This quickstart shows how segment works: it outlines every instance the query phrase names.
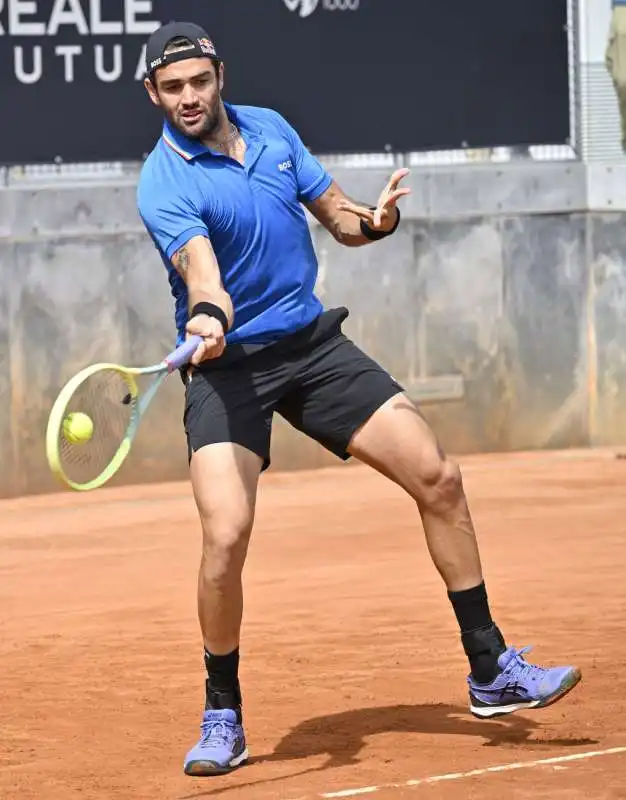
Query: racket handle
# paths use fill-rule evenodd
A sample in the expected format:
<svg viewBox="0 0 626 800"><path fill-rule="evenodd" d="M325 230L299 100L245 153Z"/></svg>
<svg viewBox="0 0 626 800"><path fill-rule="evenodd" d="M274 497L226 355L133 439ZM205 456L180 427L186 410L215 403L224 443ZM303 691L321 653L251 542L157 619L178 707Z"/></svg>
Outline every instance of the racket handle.
<svg viewBox="0 0 626 800"><path fill-rule="evenodd" d="M202 337L198 336L192 336L185 342L178 347L163 360L167 367L169 373L187 364L202 341Z"/></svg>

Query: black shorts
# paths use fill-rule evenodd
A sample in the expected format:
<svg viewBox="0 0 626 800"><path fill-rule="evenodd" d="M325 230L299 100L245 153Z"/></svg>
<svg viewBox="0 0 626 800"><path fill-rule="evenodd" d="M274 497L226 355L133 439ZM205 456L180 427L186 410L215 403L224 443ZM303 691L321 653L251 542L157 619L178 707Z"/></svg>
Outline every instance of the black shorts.
<svg viewBox="0 0 626 800"><path fill-rule="evenodd" d="M347 448L354 434L380 406L404 389L383 368L363 352L341 332L341 324L348 315L347 309L335 309L324 313L308 327L269 346L229 346L220 359L205 362L184 378L186 385L184 423L188 446L188 455L209 444L227 442L238 444L261 456L264 470L269 466L272 419L275 412L341 459L348 460Z"/></svg>

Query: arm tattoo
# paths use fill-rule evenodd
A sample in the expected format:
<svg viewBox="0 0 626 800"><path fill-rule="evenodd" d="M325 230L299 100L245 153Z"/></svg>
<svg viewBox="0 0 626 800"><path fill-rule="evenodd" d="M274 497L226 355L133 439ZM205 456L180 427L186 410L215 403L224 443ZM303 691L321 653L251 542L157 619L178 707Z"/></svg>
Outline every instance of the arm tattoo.
<svg viewBox="0 0 626 800"><path fill-rule="evenodd" d="M182 277L186 278L187 273L191 260L187 250L184 246L180 251L178 261L178 270Z"/></svg>

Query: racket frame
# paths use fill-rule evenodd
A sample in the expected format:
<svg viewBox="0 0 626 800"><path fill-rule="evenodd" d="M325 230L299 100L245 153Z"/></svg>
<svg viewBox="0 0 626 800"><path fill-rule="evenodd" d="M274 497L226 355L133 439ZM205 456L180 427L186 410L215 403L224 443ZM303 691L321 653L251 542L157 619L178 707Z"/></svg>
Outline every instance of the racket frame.
<svg viewBox="0 0 626 800"><path fill-rule="evenodd" d="M81 370L72 377L61 390L49 414L45 442L47 460L52 473L60 480L76 491L91 491L104 485L116 474L128 456L142 419L158 390L167 376L187 362L201 341L201 337L193 336L181 345L160 363L149 367L133 368L105 362L91 365ZM115 371L123 378L134 401L132 415L123 439L114 456L97 477L83 483L79 483L69 478L62 467L59 443L69 402L80 385L100 371ZM136 377L154 375L156 379L140 394Z"/></svg>

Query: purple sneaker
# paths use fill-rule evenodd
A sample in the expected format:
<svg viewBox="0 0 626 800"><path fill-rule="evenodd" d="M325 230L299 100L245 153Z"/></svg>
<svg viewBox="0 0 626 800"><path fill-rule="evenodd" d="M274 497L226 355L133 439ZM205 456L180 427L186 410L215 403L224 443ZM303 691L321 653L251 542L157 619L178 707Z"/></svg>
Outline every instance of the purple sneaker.
<svg viewBox="0 0 626 800"><path fill-rule="evenodd" d="M204 712L201 728L201 736L199 741L187 754L184 765L185 774L198 777L225 774L244 763L248 757L244 731L239 716L235 710L229 709L214 710L210 709Z"/></svg>
<svg viewBox="0 0 626 800"><path fill-rule="evenodd" d="M532 648L528 647L517 650L511 646L498 658L498 665L502 670L490 684L480 684L468 677L470 704L470 710L473 715L480 718L490 718L525 709L544 707L553 703L561 698L577 685L581 678L579 669L572 667L562 667L544 668L527 663L522 656Z"/></svg>

